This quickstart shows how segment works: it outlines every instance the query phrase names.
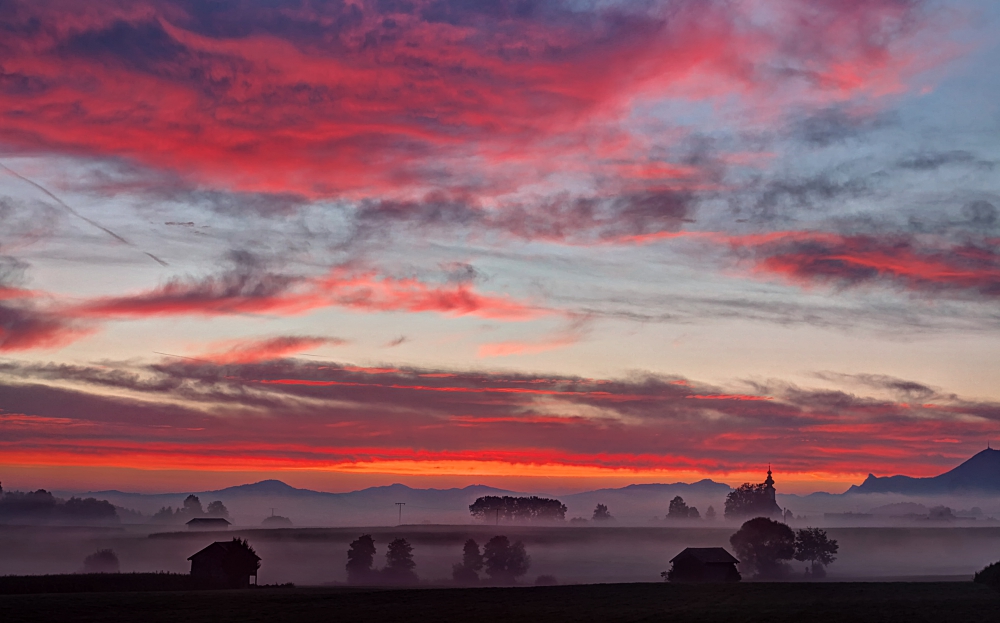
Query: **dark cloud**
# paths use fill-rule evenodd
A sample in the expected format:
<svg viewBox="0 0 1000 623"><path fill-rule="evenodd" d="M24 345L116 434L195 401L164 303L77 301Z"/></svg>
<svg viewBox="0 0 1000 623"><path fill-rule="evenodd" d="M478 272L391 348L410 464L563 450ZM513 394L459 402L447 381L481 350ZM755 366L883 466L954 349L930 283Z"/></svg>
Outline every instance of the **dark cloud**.
<svg viewBox="0 0 1000 623"><path fill-rule="evenodd" d="M993 170L994 163L980 159L972 153L964 150L954 150L945 152L939 151L926 151L915 154L897 162L897 167L918 171L932 171L946 166L957 165L973 166L980 169Z"/></svg>
<svg viewBox="0 0 1000 623"><path fill-rule="evenodd" d="M120 63L128 68L151 73L159 73L163 67L173 67L180 63L188 54L187 49L168 35L159 22L153 21L135 24L119 20L100 30L82 31L71 34L58 48L58 53L68 58L91 58L106 63Z"/></svg>
<svg viewBox="0 0 1000 623"><path fill-rule="evenodd" d="M843 143L849 140L865 136L873 132L894 125L895 119L890 115L883 113L873 115L849 112L841 108L829 108L824 110L805 116L793 124L793 136L809 144L822 147Z"/></svg>
<svg viewBox="0 0 1000 623"><path fill-rule="evenodd" d="M996 226L998 222L998 210L994 204L984 200L977 200L966 204L962 209L962 214L971 226L979 228L992 228Z"/></svg>
<svg viewBox="0 0 1000 623"><path fill-rule="evenodd" d="M904 397L909 400L913 399L926 401L940 394L935 389L925 384L886 375L874 374L847 374L827 372L815 374L819 378L843 384L848 383L871 388L886 390ZM948 399L956 399L952 394Z"/></svg>
<svg viewBox="0 0 1000 623"><path fill-rule="evenodd" d="M0 351L18 351L41 348L50 348L62 345L78 338L88 331L72 320L39 308L36 293L19 287L25 284L25 274L28 268L27 264L14 258L0 256Z"/></svg>
<svg viewBox="0 0 1000 623"><path fill-rule="evenodd" d="M869 176L858 176L837 172L827 172L807 177L779 177L769 180L760 178L742 188L730 200L733 212L752 221L766 223L797 220L803 212L826 210L841 206L844 200L865 197L872 197L879 191L874 179Z"/></svg>
<svg viewBox="0 0 1000 623"><path fill-rule="evenodd" d="M401 345L411 340L406 336L402 335L389 341L384 347L391 348Z"/></svg>
<svg viewBox="0 0 1000 623"><path fill-rule="evenodd" d="M359 235L385 234L387 227L464 230L468 233L575 244L588 244L658 233L679 231L694 215L698 198L693 193L681 191L657 191L627 194L609 197L574 197L563 195L541 201L537 204L507 203L490 208L474 205L464 200L431 195L421 202L364 202L355 216Z"/></svg>

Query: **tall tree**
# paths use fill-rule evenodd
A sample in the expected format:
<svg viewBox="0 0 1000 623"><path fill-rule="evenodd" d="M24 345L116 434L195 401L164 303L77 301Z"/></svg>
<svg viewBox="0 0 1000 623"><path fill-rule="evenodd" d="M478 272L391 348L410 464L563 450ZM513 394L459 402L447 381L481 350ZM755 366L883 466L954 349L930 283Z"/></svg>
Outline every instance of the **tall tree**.
<svg viewBox="0 0 1000 623"><path fill-rule="evenodd" d="M592 519L595 521L608 521L614 519L610 513L607 506L603 504L598 503L593 513Z"/></svg>
<svg viewBox="0 0 1000 623"><path fill-rule="evenodd" d="M207 514L213 517L228 518L229 516L228 510L222 502L217 500L210 503L207 508Z"/></svg>
<svg viewBox="0 0 1000 623"><path fill-rule="evenodd" d="M197 496L191 494L183 501L183 512L191 516L197 517L203 515L204 513L200 500Z"/></svg>
<svg viewBox="0 0 1000 623"><path fill-rule="evenodd" d="M787 574L788 566L783 561L792 559L795 552L795 535L788 525L763 517L757 517L744 523L739 530L731 536L730 542L741 564L741 569L754 572L759 578L777 578Z"/></svg>
<svg viewBox="0 0 1000 623"><path fill-rule="evenodd" d="M347 556L348 560L346 567L349 583L355 584L364 583L371 580L372 568L376 551L373 538L369 534L364 534L351 543Z"/></svg>
<svg viewBox="0 0 1000 623"><path fill-rule="evenodd" d="M412 583L417 581L417 576L413 570L415 566L412 553L413 548L404 538L395 538L388 546L386 557L386 566L383 570L383 574L386 580L393 584L404 583Z"/></svg>
<svg viewBox="0 0 1000 623"><path fill-rule="evenodd" d="M671 500L669 504L667 518L670 519L685 519L689 517L689 508L681 496L677 496Z"/></svg>
<svg viewBox="0 0 1000 623"><path fill-rule="evenodd" d="M813 577L819 578L826 577L825 567L835 561L839 546L835 539L829 539L825 530L817 528L806 528L797 530L795 537L795 551L794 558L799 561L811 563L811 573Z"/></svg>
<svg viewBox="0 0 1000 623"><path fill-rule="evenodd" d="M472 539L468 539L463 546L463 558L461 563L453 565L452 577L457 583L464 584L473 584L478 583L479 579L478 573L484 566L483 556L477 542Z"/></svg>
<svg viewBox="0 0 1000 623"><path fill-rule="evenodd" d="M713 506L710 505L707 509L705 515L705 519L710 521L715 519L716 515L716 512Z"/></svg>
<svg viewBox="0 0 1000 623"><path fill-rule="evenodd" d="M484 548L484 564L486 572L493 580L502 583L514 583L518 577L523 576L530 567L530 558L526 553L523 543L519 541L511 544L506 536L495 536L489 540Z"/></svg>

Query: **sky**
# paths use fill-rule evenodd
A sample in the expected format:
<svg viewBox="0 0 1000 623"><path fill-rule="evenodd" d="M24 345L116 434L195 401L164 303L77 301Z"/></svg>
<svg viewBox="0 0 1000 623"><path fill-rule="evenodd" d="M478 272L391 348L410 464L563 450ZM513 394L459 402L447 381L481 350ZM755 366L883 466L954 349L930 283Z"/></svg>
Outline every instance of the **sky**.
<svg viewBox="0 0 1000 623"><path fill-rule="evenodd" d="M427 488L487 484L520 490L566 492L643 482L760 481L770 463L781 492L842 491L868 474L930 476L951 468L1000 437L1000 5L986 0L137 0L0 0L0 480L6 488L200 490L271 478L330 492L398 482Z"/></svg>

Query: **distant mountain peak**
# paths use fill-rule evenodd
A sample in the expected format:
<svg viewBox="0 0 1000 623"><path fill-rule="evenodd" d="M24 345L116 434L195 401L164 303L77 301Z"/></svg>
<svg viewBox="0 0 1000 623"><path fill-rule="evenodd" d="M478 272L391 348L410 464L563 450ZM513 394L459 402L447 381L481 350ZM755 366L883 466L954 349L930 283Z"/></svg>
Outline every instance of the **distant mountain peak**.
<svg viewBox="0 0 1000 623"><path fill-rule="evenodd" d="M977 453L961 464L949 471L934 477L924 478L917 478L899 475L879 478L870 473L862 484L852 486L847 493L895 493L917 495L964 492L1000 492L1000 450L988 448Z"/></svg>
<svg viewBox="0 0 1000 623"><path fill-rule="evenodd" d="M306 489L300 489L293 487L282 481L275 479L268 479L259 482L229 487L212 493L246 493L269 494L278 494L314 492Z"/></svg>

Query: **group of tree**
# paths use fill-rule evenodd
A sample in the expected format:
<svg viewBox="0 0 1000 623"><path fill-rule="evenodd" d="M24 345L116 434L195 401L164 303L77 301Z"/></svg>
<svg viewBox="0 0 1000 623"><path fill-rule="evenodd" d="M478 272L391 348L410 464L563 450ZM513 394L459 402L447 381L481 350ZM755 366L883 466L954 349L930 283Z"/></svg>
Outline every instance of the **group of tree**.
<svg viewBox="0 0 1000 623"><path fill-rule="evenodd" d="M416 583L418 578L414 570L413 548L404 538L397 538L390 542L386 554L386 565L380 569L373 568L376 551L374 539L368 534L364 534L351 543L347 555L346 569L349 583L359 585L399 585Z"/></svg>
<svg viewBox="0 0 1000 623"><path fill-rule="evenodd" d="M535 496L526 497L500 496L485 496L477 499L469 508L471 515L475 518L487 522L491 521L522 522L545 521L560 521L565 519L567 507L556 499L542 498Z"/></svg>
<svg viewBox="0 0 1000 623"><path fill-rule="evenodd" d="M483 569L493 584L513 584L520 577L526 574L530 566L531 561L521 541L511 543L506 536L495 536L488 541L481 553L478 544L474 539L467 540L464 545L462 562L454 565L452 575L456 583L467 585L474 585L480 582L479 572Z"/></svg>
<svg viewBox="0 0 1000 623"><path fill-rule="evenodd" d="M824 530L817 528L807 528L794 531L786 524L764 517L757 517L744 523L739 530L731 536L730 542L743 570L751 572L761 578L775 579L787 576L790 572L790 566L786 561L793 559L811 563L806 572L816 578L826 577L825 567L833 562L839 549L837 541L829 538Z"/></svg>
<svg viewBox="0 0 1000 623"><path fill-rule="evenodd" d="M67 500L57 498L51 493L43 489L25 493L19 492L3 492L0 487L0 524L22 523L35 524L96 524L119 523L120 519L115 506L106 500L72 497Z"/></svg>
<svg viewBox="0 0 1000 623"><path fill-rule="evenodd" d="M767 487L764 483L756 484L745 483L730 492L727 496L724 509L724 516L728 519L737 519L746 517L765 516L771 516L775 511L775 504L770 495Z"/></svg>
<svg viewBox="0 0 1000 623"><path fill-rule="evenodd" d="M175 510L171 506L163 507L151 517L151 521L157 523L176 523L185 522L191 519L201 517L215 517L229 519L229 513L222 501L214 501L209 503L207 510L203 509L200 499L195 495L191 494L183 501L183 506Z"/></svg>
<svg viewBox="0 0 1000 623"><path fill-rule="evenodd" d="M670 502L668 508L667 519L675 520L680 519L700 519L700 514L697 508L692 506L687 505L681 496L675 496Z"/></svg>

